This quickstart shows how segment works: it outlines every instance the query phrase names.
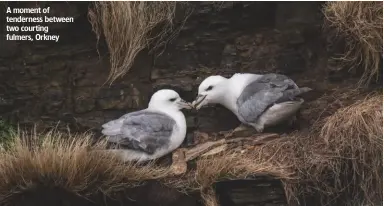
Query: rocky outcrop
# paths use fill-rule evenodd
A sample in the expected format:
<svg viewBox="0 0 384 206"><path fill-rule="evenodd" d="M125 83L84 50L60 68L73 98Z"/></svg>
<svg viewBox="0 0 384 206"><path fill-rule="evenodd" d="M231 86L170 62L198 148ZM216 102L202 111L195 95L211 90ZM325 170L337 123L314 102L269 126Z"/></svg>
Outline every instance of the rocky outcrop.
<svg viewBox="0 0 384 206"><path fill-rule="evenodd" d="M205 77L211 74L220 74L228 76L236 72L253 72L257 73L276 72L288 74L294 77L310 69L316 61L321 48L319 7L318 3L274 3L270 2L228 3L193 3L194 11L184 26L178 37L169 44L159 57L144 51L140 53L130 73L112 84L104 84L109 71L109 66L107 52L102 42L99 46L100 57L97 50L95 37L87 20L87 3L71 3L59 14L77 17L75 23L52 29L61 35L59 43L39 42L14 42L1 40L0 59L0 75L1 115L23 125L30 125L38 123L44 126L56 126L57 121L71 126L78 130L97 128L104 122L128 112L145 107L151 94L156 90L163 88L172 88L180 92L182 97L191 101L196 94L199 82ZM202 110L199 114L192 112L187 112L189 127L193 129L198 128L203 131L215 131L231 129L239 123L230 112L221 107L213 107ZM61 3L47 3L55 10Z"/></svg>

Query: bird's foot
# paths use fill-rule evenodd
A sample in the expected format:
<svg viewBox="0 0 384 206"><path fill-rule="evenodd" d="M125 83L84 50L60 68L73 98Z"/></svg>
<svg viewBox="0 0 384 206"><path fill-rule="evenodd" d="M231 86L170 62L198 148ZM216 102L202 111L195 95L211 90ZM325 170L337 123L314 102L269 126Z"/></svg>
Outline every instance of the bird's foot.
<svg viewBox="0 0 384 206"><path fill-rule="evenodd" d="M225 135L225 138L231 137L248 136L253 135L255 132L253 128L254 127L247 126L249 125L241 124L240 126L236 127L236 128Z"/></svg>

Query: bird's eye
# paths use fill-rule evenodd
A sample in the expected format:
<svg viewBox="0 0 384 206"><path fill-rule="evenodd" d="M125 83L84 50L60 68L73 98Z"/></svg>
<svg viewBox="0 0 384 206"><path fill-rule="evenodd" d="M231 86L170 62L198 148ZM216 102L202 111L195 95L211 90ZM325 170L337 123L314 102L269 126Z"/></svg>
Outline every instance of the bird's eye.
<svg viewBox="0 0 384 206"><path fill-rule="evenodd" d="M209 91L213 89L213 86L209 86L205 91Z"/></svg>
<svg viewBox="0 0 384 206"><path fill-rule="evenodd" d="M177 98L173 98L169 99L169 101L173 102L176 101Z"/></svg>

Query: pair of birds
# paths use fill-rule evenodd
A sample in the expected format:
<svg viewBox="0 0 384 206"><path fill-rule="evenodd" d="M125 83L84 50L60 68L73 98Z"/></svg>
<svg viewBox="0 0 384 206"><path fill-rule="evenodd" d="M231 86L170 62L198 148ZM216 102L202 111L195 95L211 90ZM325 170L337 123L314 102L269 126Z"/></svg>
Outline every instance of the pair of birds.
<svg viewBox="0 0 384 206"><path fill-rule="evenodd" d="M284 75L271 73L263 75L244 73L236 73L231 78L227 78L217 75L208 77L201 83L198 89L198 94L195 101L191 104L182 99L177 92L168 89L160 90L153 94L146 109L126 114L118 119L110 121L102 125L102 133L108 137L108 141L114 143L125 146L130 149L116 149L110 150L118 155L125 161L146 161L159 158L171 152L179 147L182 143L186 135L186 120L181 110L196 108L197 110L208 104L220 104L232 111L244 125L252 126L259 132L263 131L264 127L275 125L287 120L293 119L298 111L304 100L296 96L311 90L310 88L306 87L299 88L291 79Z"/></svg>

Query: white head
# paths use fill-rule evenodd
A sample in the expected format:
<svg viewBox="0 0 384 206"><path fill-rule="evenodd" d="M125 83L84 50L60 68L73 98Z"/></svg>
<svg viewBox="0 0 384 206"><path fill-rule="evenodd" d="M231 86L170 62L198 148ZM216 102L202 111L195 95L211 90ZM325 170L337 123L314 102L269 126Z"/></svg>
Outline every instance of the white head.
<svg viewBox="0 0 384 206"><path fill-rule="evenodd" d="M209 104L213 104L220 103L222 98L225 93L225 88L226 82L228 79L219 75L214 75L216 76L211 76L206 78L200 85L198 89L198 95L195 100L192 104L196 109L200 109L203 106Z"/></svg>
<svg viewBox="0 0 384 206"><path fill-rule="evenodd" d="M148 108L167 109L180 110L184 108L189 109L191 108L191 105L186 102L185 100L181 99L178 93L173 90L167 89L163 89L154 93L151 98L149 103Z"/></svg>

